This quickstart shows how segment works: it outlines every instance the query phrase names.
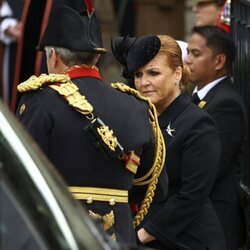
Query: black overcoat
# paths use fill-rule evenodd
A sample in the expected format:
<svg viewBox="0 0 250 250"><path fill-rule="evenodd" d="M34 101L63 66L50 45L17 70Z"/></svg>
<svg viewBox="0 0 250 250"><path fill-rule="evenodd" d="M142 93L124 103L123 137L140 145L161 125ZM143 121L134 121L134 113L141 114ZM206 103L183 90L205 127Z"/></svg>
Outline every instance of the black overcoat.
<svg viewBox="0 0 250 250"><path fill-rule="evenodd" d="M158 249L182 249L203 250L207 249L220 250L225 249L223 232L220 223L212 206L209 197L218 168L220 156L220 143L216 127L214 122L208 114L192 103L190 97L185 94L180 94L159 117L160 126L164 135L167 149L166 168L169 179L169 191L167 201L155 204L152 210L144 221L144 228L159 240L153 242L149 245Z"/></svg>
<svg viewBox="0 0 250 250"><path fill-rule="evenodd" d="M247 152L246 147L246 141L247 121L245 108L242 100L238 93L232 88L232 83L230 78L226 77L208 92L206 96L203 99L206 103L203 109L210 114L215 121L218 127L220 139L222 147L222 155L216 181L211 194L211 199L223 227L227 244L227 250L234 250L244 245L246 234L246 228L241 195L241 191L239 186L240 172L246 160L246 156Z"/></svg>

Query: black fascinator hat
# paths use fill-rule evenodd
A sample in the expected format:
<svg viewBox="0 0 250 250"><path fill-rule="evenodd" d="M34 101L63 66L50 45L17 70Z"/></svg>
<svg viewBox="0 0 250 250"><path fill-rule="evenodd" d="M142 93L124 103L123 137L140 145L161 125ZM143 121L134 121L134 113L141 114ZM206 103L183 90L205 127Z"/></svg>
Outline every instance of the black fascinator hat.
<svg viewBox="0 0 250 250"><path fill-rule="evenodd" d="M159 38L155 35L145 35L136 40L136 41L130 49L128 53L127 59L127 63L128 71L132 73L133 73L137 70L145 65L154 58L159 51L161 46L161 42Z"/></svg>
<svg viewBox="0 0 250 250"><path fill-rule="evenodd" d="M118 62L123 65L123 76L127 79L132 78L134 72L140 68L145 65L156 56L159 51L161 46L161 42L159 38L155 35L146 35L136 39L137 38L121 37L113 38L111 46L113 53Z"/></svg>
<svg viewBox="0 0 250 250"><path fill-rule="evenodd" d="M50 17L50 20L42 37L39 45L37 50L44 50L45 46L53 46L65 48L73 50L90 52L103 53L108 52L103 47L101 29L94 10L89 14L87 10L79 13L73 9L66 6L61 6L54 15Z"/></svg>
<svg viewBox="0 0 250 250"><path fill-rule="evenodd" d="M112 52L117 61L123 66L122 76L127 79L129 79L133 76L129 73L127 66L127 56L129 51L131 47L135 43L136 39L135 37L130 37L126 36L128 37L120 37L112 38L111 41L111 46Z"/></svg>

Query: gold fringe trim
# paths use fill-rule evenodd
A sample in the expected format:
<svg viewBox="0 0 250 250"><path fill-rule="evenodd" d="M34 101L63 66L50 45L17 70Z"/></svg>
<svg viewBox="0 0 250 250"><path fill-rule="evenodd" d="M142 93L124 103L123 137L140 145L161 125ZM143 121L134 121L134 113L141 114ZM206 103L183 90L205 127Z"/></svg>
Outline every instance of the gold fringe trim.
<svg viewBox="0 0 250 250"><path fill-rule="evenodd" d="M61 74L48 74L50 75L44 74L42 74L38 77L33 75L27 80L17 86L17 88L18 92L22 93L36 90L40 88L44 85L47 85L53 83L66 83L70 81L70 79L68 76Z"/></svg>
<svg viewBox="0 0 250 250"><path fill-rule="evenodd" d="M74 83L69 80L68 82L59 85L50 85L48 86L56 91L66 99L69 105L76 109L79 112L84 115L87 115L93 112L93 107L87 100L84 95L81 95L78 88Z"/></svg>

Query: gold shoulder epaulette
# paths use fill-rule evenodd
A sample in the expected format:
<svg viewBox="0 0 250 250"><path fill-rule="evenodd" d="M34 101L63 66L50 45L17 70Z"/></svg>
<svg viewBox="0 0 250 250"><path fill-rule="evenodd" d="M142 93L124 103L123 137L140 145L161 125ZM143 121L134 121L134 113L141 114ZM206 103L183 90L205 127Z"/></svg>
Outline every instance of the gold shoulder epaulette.
<svg viewBox="0 0 250 250"><path fill-rule="evenodd" d="M41 74L39 77L35 76L32 76L27 80L17 86L17 90L22 93L31 91L36 90L40 88L44 85L46 84L57 83L66 83L70 81L70 79L68 76L61 74L48 74L50 75L45 74Z"/></svg>

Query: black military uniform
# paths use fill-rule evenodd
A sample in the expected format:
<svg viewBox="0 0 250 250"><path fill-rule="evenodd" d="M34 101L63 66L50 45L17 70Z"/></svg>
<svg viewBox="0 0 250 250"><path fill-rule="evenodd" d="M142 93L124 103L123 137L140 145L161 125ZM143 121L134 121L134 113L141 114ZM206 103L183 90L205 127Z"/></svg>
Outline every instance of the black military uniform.
<svg viewBox="0 0 250 250"><path fill-rule="evenodd" d="M17 113L20 120L26 127L40 146L68 183L70 190L76 198L82 201L90 211L90 215L96 218L103 216L104 227L112 233L114 232L117 238L131 245L135 245L135 238L130 207L128 203L128 192L131 188L134 176L141 176L151 168L154 151L154 139L148 113L148 104L130 95L122 93L103 82L96 67L74 66L68 70L65 75L42 75L38 78L34 77L18 86L19 91L26 92L21 98ZM100 30L94 12L89 16L82 16L68 7L62 7L49 24L40 44L40 48L47 46L65 47L75 50L99 53L106 52L102 47ZM128 165L120 157L133 151L140 159L141 163L136 174L136 167L138 159L136 155ZM167 179L161 178L162 182Z"/></svg>

